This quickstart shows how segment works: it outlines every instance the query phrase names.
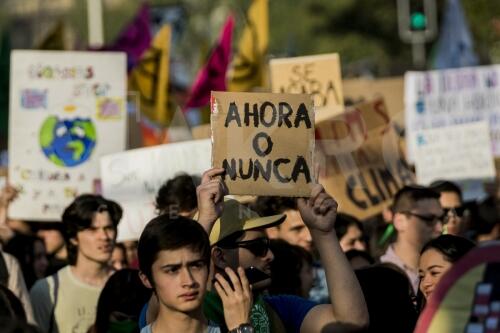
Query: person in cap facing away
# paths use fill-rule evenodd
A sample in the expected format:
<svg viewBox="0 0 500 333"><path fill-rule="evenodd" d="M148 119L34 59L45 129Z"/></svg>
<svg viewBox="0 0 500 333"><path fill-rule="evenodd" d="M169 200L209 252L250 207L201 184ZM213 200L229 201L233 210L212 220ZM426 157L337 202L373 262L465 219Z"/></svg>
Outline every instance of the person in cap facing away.
<svg viewBox="0 0 500 333"><path fill-rule="evenodd" d="M270 284L270 265L274 258L273 254L269 249L269 242L264 229L279 225L286 218L283 214L261 217L254 212L233 200L224 201L226 186L219 177L225 169L214 168L203 173L201 186L197 187L199 216L198 221L210 235L212 262L214 266L216 278L224 273L226 268L236 269L241 267L247 270L253 266L255 272L248 275L254 294L254 305L251 312L251 320L256 332L300 332L304 333L325 332L332 330L341 323L360 328L368 325L368 312L359 284L340 246L334 230L337 204L333 198L327 194L321 185L317 185L312 189L311 198L298 198L298 207L301 217L309 230L325 267L331 304L320 305L295 296L263 296L263 292ZM208 301L206 312L209 318L216 321L221 317L218 296L212 292L207 295Z"/></svg>

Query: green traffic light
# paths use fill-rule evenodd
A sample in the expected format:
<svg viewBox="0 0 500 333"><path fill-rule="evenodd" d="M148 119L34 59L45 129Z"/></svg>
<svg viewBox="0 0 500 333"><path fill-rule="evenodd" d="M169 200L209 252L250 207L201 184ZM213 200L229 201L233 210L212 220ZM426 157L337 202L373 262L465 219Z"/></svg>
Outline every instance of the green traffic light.
<svg viewBox="0 0 500 333"><path fill-rule="evenodd" d="M425 30L427 22L426 23L426 18L424 14L420 12L416 12L411 15L410 24L412 30Z"/></svg>

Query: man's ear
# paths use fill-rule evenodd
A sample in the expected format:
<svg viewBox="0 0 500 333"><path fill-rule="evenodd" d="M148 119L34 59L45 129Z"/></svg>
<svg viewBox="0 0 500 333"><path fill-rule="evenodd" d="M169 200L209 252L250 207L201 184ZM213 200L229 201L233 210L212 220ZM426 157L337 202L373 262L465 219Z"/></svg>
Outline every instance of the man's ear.
<svg viewBox="0 0 500 333"><path fill-rule="evenodd" d="M265 229L265 231L269 239L278 239L279 237L279 227L275 226L276 227L273 227Z"/></svg>
<svg viewBox="0 0 500 333"><path fill-rule="evenodd" d="M224 270L228 265L225 257L224 252L220 247L214 246L211 251L212 261L216 269Z"/></svg>
<svg viewBox="0 0 500 333"><path fill-rule="evenodd" d="M408 221L408 219L405 214L399 213L394 213L393 218L393 222L395 229L399 232L406 230Z"/></svg>
<svg viewBox="0 0 500 333"><path fill-rule="evenodd" d="M141 280L145 287L149 289L153 289L153 287L151 283L145 274L141 271L139 271L139 276Z"/></svg>

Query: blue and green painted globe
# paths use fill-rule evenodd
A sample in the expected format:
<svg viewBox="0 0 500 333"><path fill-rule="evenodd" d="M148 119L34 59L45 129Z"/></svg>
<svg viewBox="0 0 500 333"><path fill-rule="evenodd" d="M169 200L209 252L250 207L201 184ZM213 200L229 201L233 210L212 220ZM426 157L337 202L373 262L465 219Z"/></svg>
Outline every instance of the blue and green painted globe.
<svg viewBox="0 0 500 333"><path fill-rule="evenodd" d="M42 124L39 137L42 150L46 157L56 165L64 167L72 167L84 163L91 155L96 143L96 130L91 120L87 118L64 119L60 119L56 116L49 116Z"/></svg>

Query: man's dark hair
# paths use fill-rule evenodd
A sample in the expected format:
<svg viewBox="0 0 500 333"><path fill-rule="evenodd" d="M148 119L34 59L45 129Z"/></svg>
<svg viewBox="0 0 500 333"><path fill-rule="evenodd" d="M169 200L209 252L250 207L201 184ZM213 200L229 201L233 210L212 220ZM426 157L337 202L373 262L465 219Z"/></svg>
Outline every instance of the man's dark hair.
<svg viewBox="0 0 500 333"><path fill-rule="evenodd" d="M415 208L416 203L422 200L430 199L434 199L439 200L440 194L432 189L428 187L413 185L409 186L407 185L400 189L396 194L394 198L393 212L396 213L408 212Z"/></svg>
<svg viewBox="0 0 500 333"><path fill-rule="evenodd" d="M338 213L335 222L334 228L338 239L340 240L347 233L348 229L351 225L356 227L363 233L364 229L362 224L358 219L351 215L343 213Z"/></svg>
<svg viewBox="0 0 500 333"><path fill-rule="evenodd" d="M251 208L261 216L269 216L283 213L287 210L298 210L297 206L296 199L289 197L265 196L259 196Z"/></svg>
<svg viewBox="0 0 500 333"><path fill-rule="evenodd" d="M471 241L463 237L452 235L442 235L430 241L425 245L421 251L421 254L430 249L433 249L441 253L446 260L451 263L455 263L468 252L475 247L475 244Z"/></svg>
<svg viewBox="0 0 500 333"><path fill-rule="evenodd" d="M271 285L269 288L269 293L275 295L289 294L303 297L302 290L301 271L304 265L309 265L312 270L313 264L313 258L311 254L301 247L290 244L285 241L277 239L279 240L271 240L270 247L275 259L271 263Z"/></svg>
<svg viewBox="0 0 500 333"><path fill-rule="evenodd" d="M492 232L496 225L500 224L500 207L496 199L490 196L485 199L479 203L473 203L469 204L471 217L471 223L470 228L472 233L476 236L489 234Z"/></svg>
<svg viewBox="0 0 500 333"><path fill-rule="evenodd" d="M84 194L75 198L75 199L64 211L62 217L62 222L64 226L63 234L67 248L68 256L68 261L70 265L76 264L77 254L78 250L77 246L72 243L70 240L76 238L78 232L88 229L92 226L92 222L96 213L108 212L112 223L115 229L116 229L123 213L121 206L116 202L106 199L99 195L88 194Z"/></svg>
<svg viewBox="0 0 500 333"><path fill-rule="evenodd" d="M157 258L159 252L165 250L175 250L187 247L201 254L201 258L209 265L210 259L210 242L207 234L201 225L196 221L180 216L172 218L167 214L163 214L151 220L146 226L140 237L138 247L139 268L152 284L154 284L152 277L152 267Z"/></svg>
<svg viewBox="0 0 500 333"><path fill-rule="evenodd" d="M201 182L200 177L186 174L180 174L165 182L158 191L156 198L155 205L157 210L160 215L163 214L175 212L188 212L197 208L197 199L196 188Z"/></svg>
<svg viewBox="0 0 500 333"><path fill-rule="evenodd" d="M433 182L432 182L429 187L440 194L444 192L451 192L456 193L459 197L462 202L462 192L459 186L456 184L450 181L442 180L438 180Z"/></svg>

